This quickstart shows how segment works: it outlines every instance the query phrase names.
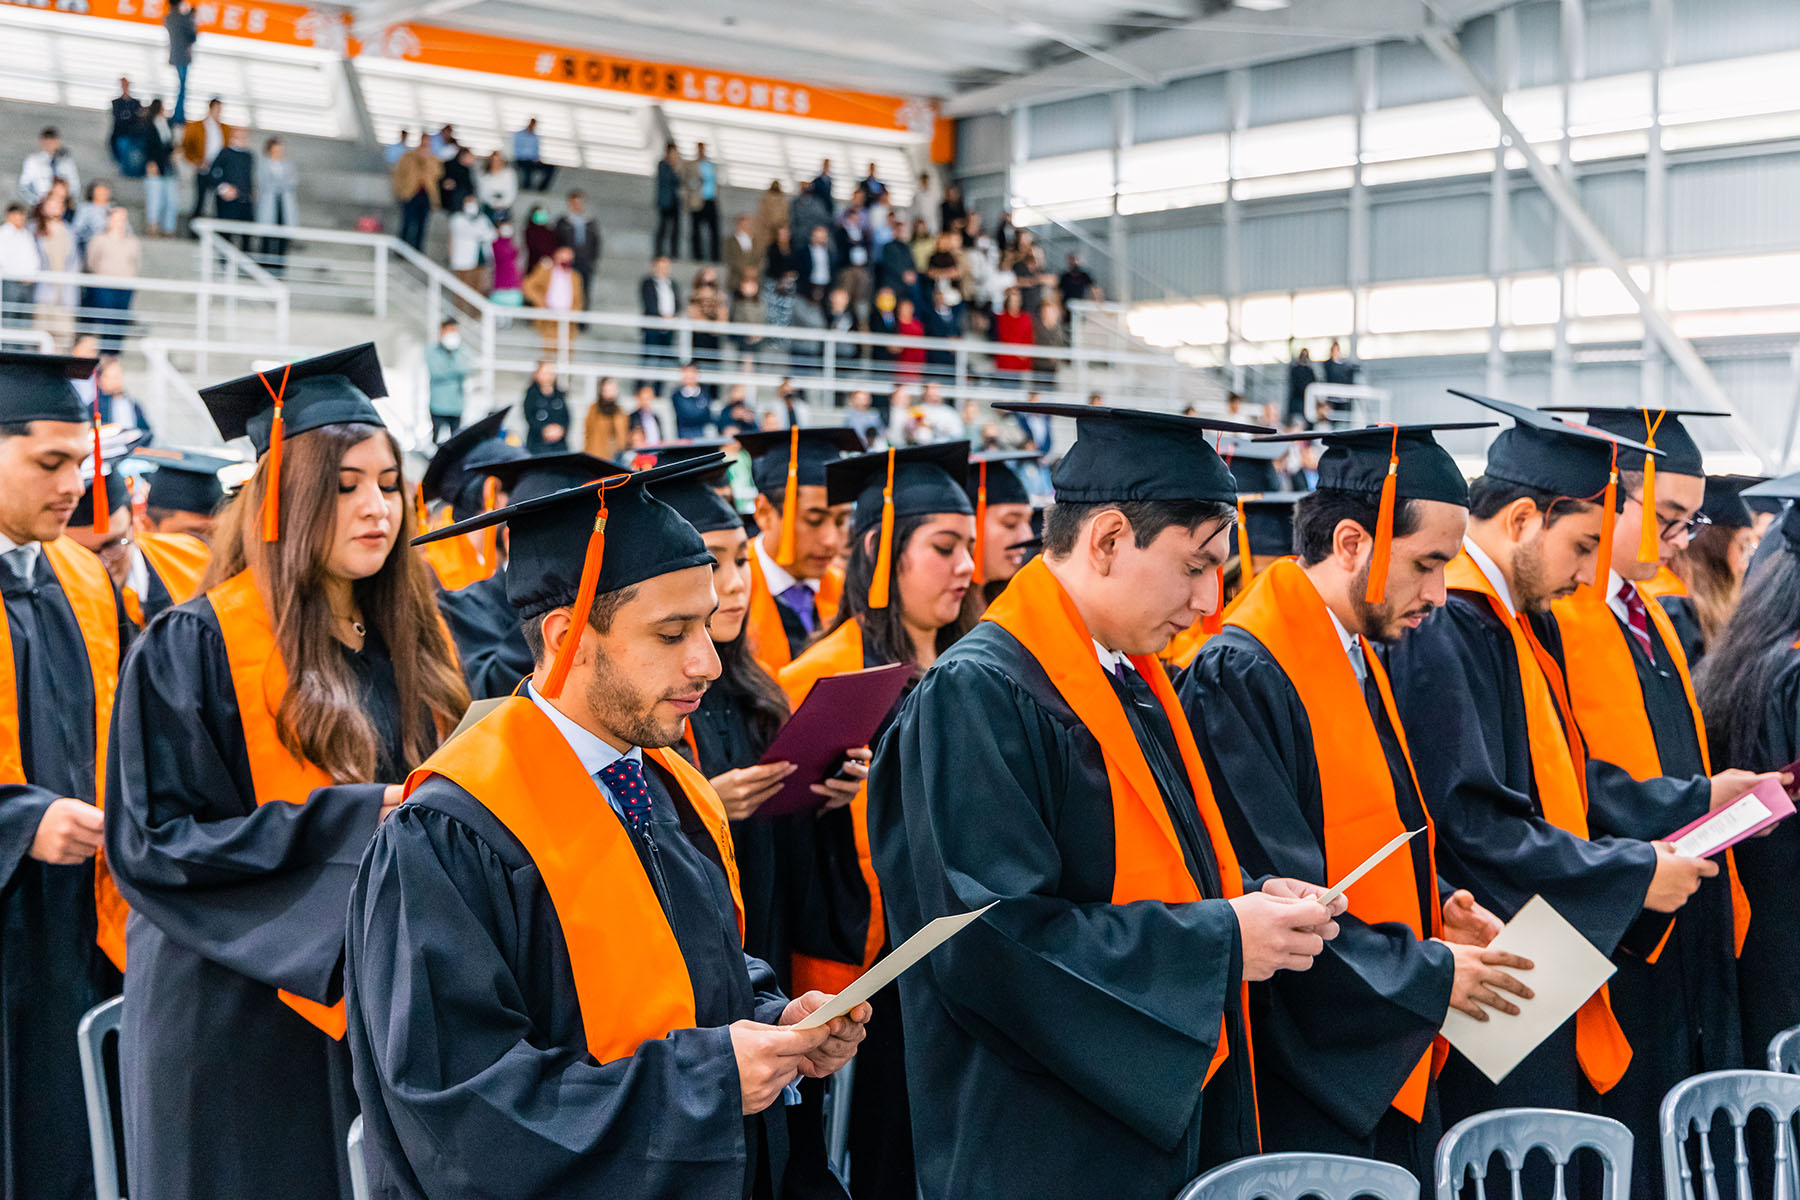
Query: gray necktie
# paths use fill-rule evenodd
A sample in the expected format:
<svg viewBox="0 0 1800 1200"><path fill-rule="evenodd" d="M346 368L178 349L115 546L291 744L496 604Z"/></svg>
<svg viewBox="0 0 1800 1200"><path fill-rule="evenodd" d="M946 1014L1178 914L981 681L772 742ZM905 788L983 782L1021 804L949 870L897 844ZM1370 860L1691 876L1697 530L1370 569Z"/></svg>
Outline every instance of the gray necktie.
<svg viewBox="0 0 1800 1200"><path fill-rule="evenodd" d="M0 561L4 561L12 578L20 582L29 583L32 578L33 565L35 560L34 547L28 545L16 547L0 555Z"/></svg>

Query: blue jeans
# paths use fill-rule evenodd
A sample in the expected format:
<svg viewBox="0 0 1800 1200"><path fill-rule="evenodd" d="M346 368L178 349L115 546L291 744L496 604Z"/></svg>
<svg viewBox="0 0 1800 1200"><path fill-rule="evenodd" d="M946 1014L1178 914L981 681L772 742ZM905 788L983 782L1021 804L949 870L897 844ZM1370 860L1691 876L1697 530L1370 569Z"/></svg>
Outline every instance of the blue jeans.
<svg viewBox="0 0 1800 1200"><path fill-rule="evenodd" d="M416 250L422 250L431 211L429 192L422 188L415 195L402 204L401 240Z"/></svg>
<svg viewBox="0 0 1800 1200"><path fill-rule="evenodd" d="M176 177L172 174L145 175L146 226L150 229L172 234L176 231L178 216L178 186Z"/></svg>
<svg viewBox="0 0 1800 1200"><path fill-rule="evenodd" d="M187 82L188 64L175 65L178 83L177 92L170 117L171 125L179 126L185 123L185 104L187 92Z"/></svg>

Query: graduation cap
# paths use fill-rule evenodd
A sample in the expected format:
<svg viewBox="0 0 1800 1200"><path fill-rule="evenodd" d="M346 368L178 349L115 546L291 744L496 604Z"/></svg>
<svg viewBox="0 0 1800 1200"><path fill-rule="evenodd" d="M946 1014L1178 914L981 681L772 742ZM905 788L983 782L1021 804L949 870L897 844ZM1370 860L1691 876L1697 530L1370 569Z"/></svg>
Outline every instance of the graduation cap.
<svg viewBox="0 0 1800 1200"><path fill-rule="evenodd" d="M1023 481L1009 463L1031 460L1041 457L1036 450L984 451L969 457L966 491L974 507L976 539L973 555L975 563L974 584L986 583L983 559L986 511L989 504L1008 505L1031 505L1031 497Z"/></svg>
<svg viewBox="0 0 1800 1200"><path fill-rule="evenodd" d="M1619 434L1607 432L1545 412L1451 388L1450 393L1512 418L1516 424L1502 431L1489 448L1484 474L1493 478L1572 499L1601 504L1602 526L1597 559L1603 567L1610 562L1617 503L1617 482L1620 453L1633 450L1648 456L1661 457L1664 452ZM1604 599L1607 575L1598 573L1590 591Z"/></svg>
<svg viewBox="0 0 1800 1200"><path fill-rule="evenodd" d="M1309 493L1294 491L1241 494L1237 502L1238 512L1237 537L1241 586L1247 586L1255 577L1254 558L1259 557L1282 556L1292 553L1293 536L1292 527L1295 505Z"/></svg>
<svg viewBox="0 0 1800 1200"><path fill-rule="evenodd" d="M1589 426L1625 438L1642 438L1645 444L1662 452L1662 462L1639 451L1620 449L1619 469L1644 473L1642 507L1648 515L1656 511L1655 479L1658 471L1703 478L1705 474L1702 451L1682 423L1682 417L1722 417L1730 414L1715 411L1623 406L1547 406L1541 411L1586 413ZM1660 561L1660 528L1652 516L1642 522L1638 561L1648 563Z"/></svg>
<svg viewBox="0 0 1800 1200"><path fill-rule="evenodd" d="M437 448L420 479L419 494L423 501L443 500L458 509L473 509L476 497L464 494L479 482L487 493L486 481L492 476L488 468L526 457L524 451L505 440L500 432L511 408L502 408L492 412L449 437ZM483 497L484 510L493 507L491 495Z"/></svg>
<svg viewBox="0 0 1800 1200"><path fill-rule="evenodd" d="M724 439L697 439L653 444L635 448L632 452L634 459L649 459L649 465L660 466L720 454L729 443Z"/></svg>
<svg viewBox="0 0 1800 1200"><path fill-rule="evenodd" d="M1076 439L1051 473L1057 501L1083 503L1161 500L1193 500L1232 503L1238 493L1232 474L1206 437L1209 432L1251 434L1275 432L1268 426L1114 407L1061 404L1001 402L992 405L996 410L1075 418L1077 425Z"/></svg>
<svg viewBox="0 0 1800 1200"><path fill-rule="evenodd" d="M1704 497L1700 511L1709 524L1726 529L1750 528L1754 526L1754 513L1743 497L1744 490L1766 481L1765 477L1745 475L1714 475L1706 477Z"/></svg>
<svg viewBox="0 0 1800 1200"><path fill-rule="evenodd" d="M281 449L284 438L335 424L385 425L372 400L388 395L374 343L366 343L201 389L201 397L225 441L248 436L259 459L268 455L269 469L263 505L264 541L278 541Z"/></svg>
<svg viewBox="0 0 1800 1200"><path fill-rule="evenodd" d="M91 403L83 401L71 381L90 378L99 362L96 358L8 351L0 353L0 424L26 424L36 420L92 424L96 470L102 460L101 425L97 394ZM102 511L92 514L95 533L104 536L108 531L108 516ZM90 509L97 507L89 498Z"/></svg>
<svg viewBox="0 0 1800 1200"><path fill-rule="evenodd" d="M655 486L651 493L658 499L673 508L700 533L743 530L742 519L733 506L720 495L711 482L712 472L681 477Z"/></svg>
<svg viewBox="0 0 1800 1200"><path fill-rule="evenodd" d="M773 503L779 498L782 509L782 523L774 560L785 567L794 562L799 486L826 486L826 466L848 453L861 452L865 447L861 437L853 430L843 427L802 427L795 425L784 431L763 431L739 434L738 443L752 458L752 480L757 490Z"/></svg>
<svg viewBox="0 0 1800 1200"><path fill-rule="evenodd" d="M1240 493L1272 493L1280 491L1285 485L1275 464L1289 453L1287 445L1268 445L1242 438L1221 439L1216 449L1228 467ZM1306 434L1303 439L1311 439L1314 435Z"/></svg>
<svg viewBox="0 0 1800 1200"><path fill-rule="evenodd" d="M560 452L520 458L496 465L490 475L508 495L511 506L616 474L629 473L628 466L581 452Z"/></svg>
<svg viewBox="0 0 1800 1200"><path fill-rule="evenodd" d="M552 700L560 694L595 596L620 590L655 577L715 562L697 530L676 510L653 495L649 488L688 475L699 477L716 468L717 461L704 459L636 473L621 471L573 487L513 503L414 539L415 546L503 524L509 528L510 555L506 575L507 599L525 620L559 607L571 606L572 629L553 662L542 693ZM614 553L606 554L609 538Z"/></svg>
<svg viewBox="0 0 1800 1200"><path fill-rule="evenodd" d="M1378 513L1365 598L1371 605L1384 601L1393 535L1394 514L1398 503L1410 500L1438 501L1467 509L1469 502L1467 483L1455 460L1435 441L1434 432L1494 428L1495 421L1398 425L1376 425L1353 429L1274 435L1258 440L1271 446L1299 440L1318 440L1327 446L1318 465L1317 488L1357 492L1378 498Z"/></svg>
<svg viewBox="0 0 1800 1200"><path fill-rule="evenodd" d="M104 537L109 531L111 523L107 519L112 512L131 503L133 494L126 473L116 468L119 458L107 461L107 468L82 494L70 516L69 525L80 525L92 522L96 532ZM104 511L95 513L95 498L104 489Z"/></svg>
<svg viewBox="0 0 1800 1200"><path fill-rule="evenodd" d="M235 460L205 453L171 448L152 447L136 449L131 456L155 468L150 474L147 506L211 517L223 501L226 490L219 473L237 464Z"/></svg>
<svg viewBox="0 0 1800 1200"><path fill-rule="evenodd" d="M894 530L898 519L943 513L974 514L965 490L969 445L966 440L900 448L845 458L831 464L826 471L827 503L833 505L854 501L851 528L856 537L879 527L877 557L867 600L872 610L889 606Z"/></svg>

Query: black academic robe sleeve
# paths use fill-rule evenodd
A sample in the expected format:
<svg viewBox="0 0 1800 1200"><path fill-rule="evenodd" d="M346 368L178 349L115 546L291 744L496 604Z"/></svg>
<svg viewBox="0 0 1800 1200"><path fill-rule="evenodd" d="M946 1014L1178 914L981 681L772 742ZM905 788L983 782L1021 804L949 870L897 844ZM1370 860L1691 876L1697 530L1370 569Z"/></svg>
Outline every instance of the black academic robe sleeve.
<svg viewBox="0 0 1800 1200"><path fill-rule="evenodd" d="M1283 972L1267 983L1251 985L1258 1072L1276 1071L1339 1124L1361 1138L1370 1135L1443 1023L1453 983L1454 961L1448 945L1418 938L1402 923L1368 924L1349 914L1339 918L1340 933L1305 973ZM1229 630L1209 642L1181 681L1181 697L1239 860L1249 874L1327 881L1319 772L1305 707L1281 667L1248 634ZM1354 1013L1352 1020L1320 1020L1321 1013ZM1265 1124L1283 1120L1279 1112L1264 1114Z"/></svg>
<svg viewBox="0 0 1800 1200"><path fill-rule="evenodd" d="M736 1063L727 1026L679 1030L642 1046L632 1056L601 1065L588 1055L555 914L535 865L521 855L506 856L468 824L441 811L478 803L452 783L434 777L387 820L371 846L353 894L348 938L352 995L350 1040L365 1112L382 1153L375 1165L401 1160L413 1179L386 1181L386 1196L532 1198L740 1196L747 1139ZM760 1020L778 1017L767 967L748 957Z"/></svg>
<svg viewBox="0 0 1800 1200"><path fill-rule="evenodd" d="M257 806L222 636L204 598L167 612L149 627L128 658L120 681L109 758L106 846L108 865L134 912L181 945L246 977L324 1003L339 996L343 906L363 850L377 827L384 784L319 787L298 804L277 800Z"/></svg>
<svg viewBox="0 0 1800 1200"><path fill-rule="evenodd" d="M505 597L505 571L456 591L438 591L439 608L450 631L471 696L476 700L509 696L534 669L534 660L522 633L519 616Z"/></svg>
<svg viewBox="0 0 1800 1200"><path fill-rule="evenodd" d="M1111 903L1107 894L1070 897L1097 869L1110 890L1112 846L1093 847L1105 863L1072 864L1058 836L1065 805L1103 806L1110 832L1110 798L1073 770L1081 757L1097 764L1099 751L1085 728L1064 726L992 664L946 658L927 673L879 750L871 775L872 826L904 820L904 854L891 832L875 849L884 895L907 896L919 922L1003 902L933 955L929 967L937 996L954 1022L971 1030L1001 1058L1057 1080L1167 1152L1178 1144L1193 1122L1225 1009L1234 1004L1242 969L1236 917L1228 901ZM915 930L896 926L896 941Z"/></svg>
<svg viewBox="0 0 1800 1200"><path fill-rule="evenodd" d="M1539 812L1533 790L1529 741L1517 663L1508 636L1495 617L1455 592L1447 603L1389 651L1388 661L1397 707L1407 731L1421 787L1437 823L1440 861L1445 874L1463 883L1482 904L1507 920L1535 894L1540 894L1604 953L1610 954L1640 913L1657 863L1654 848L1646 842L1597 836L1585 841L1550 824Z"/></svg>

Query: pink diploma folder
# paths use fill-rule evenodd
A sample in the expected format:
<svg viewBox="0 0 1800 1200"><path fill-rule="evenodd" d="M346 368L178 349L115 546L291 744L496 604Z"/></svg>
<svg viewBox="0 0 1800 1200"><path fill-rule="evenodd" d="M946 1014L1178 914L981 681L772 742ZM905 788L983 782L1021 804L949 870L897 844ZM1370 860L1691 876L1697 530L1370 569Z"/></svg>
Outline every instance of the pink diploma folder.
<svg viewBox="0 0 1800 1200"><path fill-rule="evenodd" d="M1711 857L1793 815L1796 809L1785 788L1773 779L1762 783L1724 809L1706 816L1677 831L1666 839L1681 855L1693 857Z"/></svg>
<svg viewBox="0 0 1800 1200"><path fill-rule="evenodd" d="M913 668L906 664L896 663L819 679L760 760L765 763L788 761L797 767L777 793L756 810L754 817L772 817L817 809L828 799L811 791L812 785L822 782L838 769L847 751L867 745L898 702Z"/></svg>

